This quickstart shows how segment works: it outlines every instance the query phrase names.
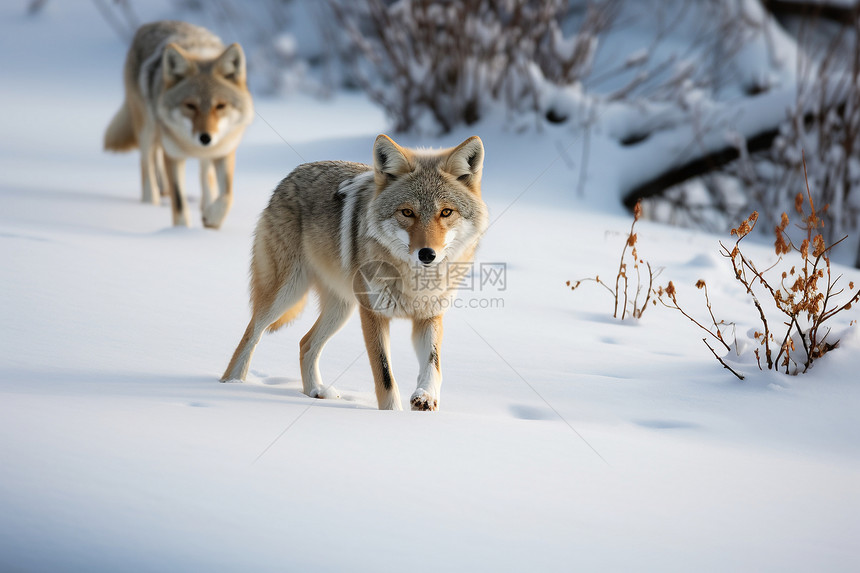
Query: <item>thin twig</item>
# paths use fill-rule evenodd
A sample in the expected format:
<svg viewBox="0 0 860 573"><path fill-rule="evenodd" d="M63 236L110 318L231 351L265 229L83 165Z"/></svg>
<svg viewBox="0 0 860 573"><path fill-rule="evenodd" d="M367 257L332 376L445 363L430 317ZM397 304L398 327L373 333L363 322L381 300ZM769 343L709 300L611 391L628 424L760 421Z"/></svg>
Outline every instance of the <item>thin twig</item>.
<svg viewBox="0 0 860 573"><path fill-rule="evenodd" d="M736 371L727 364L715 351L708 343L706 338L701 339L711 352L720 363L737 377L741 380L744 380L744 376Z"/></svg>

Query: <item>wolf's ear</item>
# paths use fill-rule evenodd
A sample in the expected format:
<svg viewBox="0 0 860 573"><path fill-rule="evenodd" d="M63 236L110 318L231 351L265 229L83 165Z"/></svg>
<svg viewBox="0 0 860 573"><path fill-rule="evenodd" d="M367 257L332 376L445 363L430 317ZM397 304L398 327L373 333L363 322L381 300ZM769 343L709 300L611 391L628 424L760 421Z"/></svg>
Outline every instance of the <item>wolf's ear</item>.
<svg viewBox="0 0 860 573"><path fill-rule="evenodd" d="M246 82L246 60L242 47L237 43L233 43L225 49L225 50L216 60L214 68L224 79L241 85Z"/></svg>
<svg viewBox="0 0 860 573"><path fill-rule="evenodd" d="M176 44L170 43L165 47L162 59L163 80L166 87L170 87L189 75L196 70L196 65L189 58L186 52Z"/></svg>
<svg viewBox="0 0 860 573"><path fill-rule="evenodd" d="M373 151L374 167L374 177L377 184L381 189L387 182L412 171L409 151L401 147L386 135L382 134L376 138Z"/></svg>
<svg viewBox="0 0 860 573"><path fill-rule="evenodd" d="M443 169L471 188L475 188L480 184L484 155L484 149L481 139L477 136L472 136L453 149L449 154L447 159L444 164Z"/></svg>

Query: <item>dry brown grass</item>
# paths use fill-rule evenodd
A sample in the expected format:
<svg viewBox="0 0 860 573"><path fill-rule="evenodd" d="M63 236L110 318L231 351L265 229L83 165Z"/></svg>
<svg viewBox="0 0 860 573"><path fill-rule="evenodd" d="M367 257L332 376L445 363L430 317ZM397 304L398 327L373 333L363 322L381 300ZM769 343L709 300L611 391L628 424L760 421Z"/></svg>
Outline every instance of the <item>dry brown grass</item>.
<svg viewBox="0 0 860 573"><path fill-rule="evenodd" d="M653 287L653 281L660 273L661 269L654 271L649 263L639 258L636 245L638 237L635 231L635 226L642 214L641 204L637 203L634 209L634 218L623 247L613 287L601 279L599 275L594 278L581 279L574 282L569 281L565 284L575 291L583 282L594 282L605 288L614 297L614 310L613 317L623 320L628 317L639 319L647 308L652 295L655 291ZM635 277L635 287L632 291L632 300L630 294L633 287L631 272ZM642 265L647 269L647 274L643 273ZM647 289L643 283L647 277ZM643 288L645 292L642 299Z"/></svg>

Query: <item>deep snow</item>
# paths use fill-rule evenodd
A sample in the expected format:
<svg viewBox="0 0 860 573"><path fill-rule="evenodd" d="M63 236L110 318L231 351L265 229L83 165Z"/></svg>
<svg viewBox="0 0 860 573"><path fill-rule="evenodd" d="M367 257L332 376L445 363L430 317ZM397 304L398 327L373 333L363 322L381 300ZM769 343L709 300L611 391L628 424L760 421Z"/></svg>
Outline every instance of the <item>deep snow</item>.
<svg viewBox="0 0 860 573"><path fill-rule="evenodd" d="M748 368L742 383L718 365L686 319L657 306L636 323L611 320L612 300L594 284L570 293L565 280L613 273L629 221L611 194L625 156L597 136L584 197L575 196L576 175L559 151L578 159L578 136L562 126L524 135L486 126L476 129L486 145L484 193L494 219L477 261L507 264L507 287L463 293L464 301L499 298L504 308L454 308L444 322L442 411L434 414L378 412L357 318L329 343L321 361L324 380L336 381L344 399L318 402L300 394L298 341L314 320L313 304L294 325L261 341L247 384L217 383L248 318L246 278L251 231L276 182L300 162L331 158L368 161L373 137L387 127L382 113L356 95L341 94L331 101L257 98L258 114L237 155L237 201L222 230L184 229L171 229L169 210L139 204L137 157L104 154L100 149L102 131L120 102L123 47L89 3L51 3L37 19L26 18L17 3L0 6L0 41L11 58L0 69L0 277L0 571L571 571L854 571L860 561L856 543L860 510L860 423L857 418L860 341L855 327L807 376L789 378ZM688 308L702 310L693 282L706 278L718 314L738 321L741 334L754 324L752 310L717 254L719 238L641 222L639 253L678 285ZM394 373L407 397L417 374L406 322L396 322L392 331ZM453 145L473 133L462 131L435 141L396 136L401 144ZM764 260L770 248L752 248Z"/></svg>

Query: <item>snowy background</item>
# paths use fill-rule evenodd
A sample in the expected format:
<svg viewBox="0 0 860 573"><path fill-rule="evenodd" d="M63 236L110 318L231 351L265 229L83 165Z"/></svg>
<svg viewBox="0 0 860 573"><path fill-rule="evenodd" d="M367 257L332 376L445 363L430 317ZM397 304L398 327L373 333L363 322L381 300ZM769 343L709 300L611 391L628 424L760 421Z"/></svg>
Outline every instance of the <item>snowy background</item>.
<svg viewBox="0 0 860 573"><path fill-rule="evenodd" d="M612 299L593 284L571 293L564 281L614 273L631 218L618 200L624 177L653 167L660 153L633 151L616 143L629 110L609 111L589 139L566 124L519 130L493 112L474 125L437 136L393 134L400 144L449 146L478 133L486 146L483 191L494 221L479 250L478 263L506 263L506 289L489 286L461 294L466 305L445 315L443 410L435 414L378 412L357 318L331 341L321 359L322 376L344 393L339 401L314 401L301 394L297 343L315 319L312 304L295 325L262 339L245 384L217 383L247 321L247 266L253 225L276 183L301 162L328 159L368 161L374 136L390 129L389 117L362 94L337 88L328 100L306 90L255 95L258 115L237 152L236 203L221 230L171 228L169 208L139 204L138 156L102 153L101 134L122 100L121 72L126 46L91 2L55 2L31 17L21 1L0 4L0 42L7 57L0 71L0 481L0 571L23 571L857 571L860 527L860 340L856 309L836 319L841 345L799 378L759 371L748 355L735 361L747 377L741 383L713 359L691 322L660 306L648 310L640 321L612 320ZM753 308L718 254L719 236L640 221L638 252L679 287L679 297L693 311L704 311L693 282L707 279L716 313L736 323L740 339L755 325ZM408 397L417 374L407 322L396 322L392 334L393 372ZM134 4L142 21L178 15L175 3ZM765 238L749 251L760 261L775 260ZM591 145L587 173L578 194L584 141ZM860 271L838 267L848 280L860 281ZM191 194L196 195L193 163L188 171Z"/></svg>

